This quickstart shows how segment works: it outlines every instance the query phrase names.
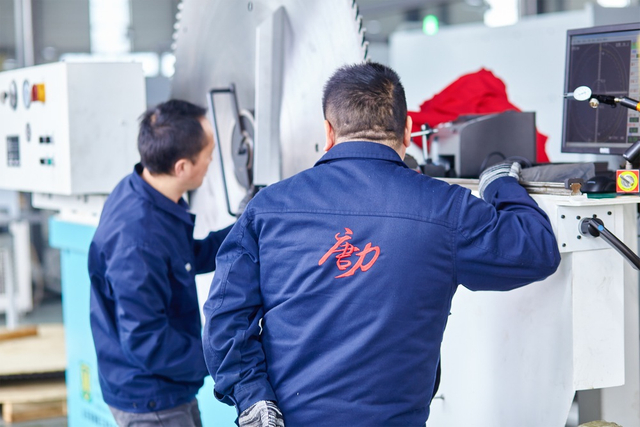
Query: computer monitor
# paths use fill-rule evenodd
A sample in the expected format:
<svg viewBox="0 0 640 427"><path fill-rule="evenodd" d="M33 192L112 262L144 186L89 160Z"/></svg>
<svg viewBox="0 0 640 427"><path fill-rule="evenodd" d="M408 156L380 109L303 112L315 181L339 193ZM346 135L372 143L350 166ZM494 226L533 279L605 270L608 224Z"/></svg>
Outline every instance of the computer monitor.
<svg viewBox="0 0 640 427"><path fill-rule="evenodd" d="M633 98L637 101L640 97L638 47L640 40L640 23L634 23L569 30L567 36L565 82L565 93L571 93L580 86L588 86L594 94ZM589 101L579 101L567 96L564 101L562 152L608 154L621 154L640 138L640 113L619 105L615 107L602 103L596 108L591 108Z"/></svg>

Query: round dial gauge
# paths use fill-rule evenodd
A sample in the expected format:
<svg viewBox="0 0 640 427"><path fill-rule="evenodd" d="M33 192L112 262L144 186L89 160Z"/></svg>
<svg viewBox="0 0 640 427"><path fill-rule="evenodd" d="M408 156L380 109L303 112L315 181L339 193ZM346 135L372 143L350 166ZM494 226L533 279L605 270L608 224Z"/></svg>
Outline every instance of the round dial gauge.
<svg viewBox="0 0 640 427"><path fill-rule="evenodd" d="M590 88L586 86L580 86L574 90L573 95L574 99L579 100L577 101L582 101L586 100L590 98L592 94L592 92Z"/></svg>
<svg viewBox="0 0 640 427"><path fill-rule="evenodd" d="M17 96L18 98L17 91L17 86L15 81L12 81L9 88L9 102L11 107L15 110L17 107L17 101L18 103Z"/></svg>
<svg viewBox="0 0 640 427"><path fill-rule="evenodd" d="M25 80L23 84L23 101L25 108L29 108L31 104L32 97L31 96L31 86L28 80Z"/></svg>

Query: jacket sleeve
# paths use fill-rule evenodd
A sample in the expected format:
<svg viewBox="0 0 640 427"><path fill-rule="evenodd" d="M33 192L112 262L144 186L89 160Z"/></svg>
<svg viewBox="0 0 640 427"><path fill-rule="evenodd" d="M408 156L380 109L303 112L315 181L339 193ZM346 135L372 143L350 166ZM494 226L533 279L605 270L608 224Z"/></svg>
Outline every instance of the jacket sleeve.
<svg viewBox="0 0 640 427"><path fill-rule="evenodd" d="M180 333L169 324L167 313L171 299L168 265L156 251L148 246L132 245L118 248L109 260L106 275L113 291L116 308L115 313L119 336L125 353L130 363L152 373L179 381L193 381L203 379L207 374L206 366L203 358L201 341L197 338Z"/></svg>
<svg viewBox="0 0 640 427"><path fill-rule="evenodd" d="M233 225L231 225L221 230L209 233L205 239L194 241L195 269L197 274L207 273L216 270L216 255L222 243L230 231Z"/></svg>
<svg viewBox="0 0 640 427"><path fill-rule="evenodd" d="M211 286L209 296L204 305L204 312L206 321L203 338L203 344L206 363L215 383L214 392L219 400L230 405L236 405L239 413L261 400L276 401L276 396L267 377L264 353L261 340L259 322L263 315L262 300L260 290L260 270L257 237L251 228L251 222L245 213L235 225L220 249L217 259L217 270Z"/></svg>
<svg viewBox="0 0 640 427"><path fill-rule="evenodd" d="M486 202L473 196L467 190L461 197L456 229L457 249L456 262L457 282L472 290L488 290L505 291L544 279L555 272L560 262L560 256L556 239L547 215L528 194L515 178L505 177L496 180L487 187L484 194Z"/></svg>

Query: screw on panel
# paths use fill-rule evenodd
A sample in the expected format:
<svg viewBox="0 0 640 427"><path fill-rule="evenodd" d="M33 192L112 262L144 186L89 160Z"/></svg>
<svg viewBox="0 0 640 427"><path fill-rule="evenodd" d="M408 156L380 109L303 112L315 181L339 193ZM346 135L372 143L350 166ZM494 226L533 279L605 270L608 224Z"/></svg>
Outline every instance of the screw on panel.
<svg viewBox="0 0 640 427"><path fill-rule="evenodd" d="M567 246L566 243L562 243L562 247L566 247Z"/></svg>
<svg viewBox="0 0 640 427"><path fill-rule="evenodd" d="M565 215L561 215L561 219L565 219Z"/></svg>
<svg viewBox="0 0 640 427"><path fill-rule="evenodd" d="M581 236L579 235L578 234L577 239L581 239Z"/></svg>
<svg viewBox="0 0 640 427"><path fill-rule="evenodd" d="M593 218L597 218L597 215L595 214L592 215Z"/></svg>
<svg viewBox="0 0 640 427"><path fill-rule="evenodd" d="M608 215L612 215L612 212L610 211L607 212Z"/></svg>
<svg viewBox="0 0 640 427"><path fill-rule="evenodd" d="M581 219L581 216L576 216L576 219L579 220Z"/></svg>

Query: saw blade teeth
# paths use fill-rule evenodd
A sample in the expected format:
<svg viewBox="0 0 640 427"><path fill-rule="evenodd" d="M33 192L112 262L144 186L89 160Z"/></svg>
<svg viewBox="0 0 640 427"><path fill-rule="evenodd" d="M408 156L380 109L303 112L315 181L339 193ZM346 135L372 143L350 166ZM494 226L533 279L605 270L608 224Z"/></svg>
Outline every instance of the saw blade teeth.
<svg viewBox="0 0 640 427"><path fill-rule="evenodd" d="M174 31L172 35L173 43L170 45L174 55L177 47L177 42L179 35L183 13L184 5L184 1L180 1L177 5L176 20L174 26Z"/></svg>
<svg viewBox="0 0 640 427"><path fill-rule="evenodd" d="M355 0L353 0L351 6L353 17L356 22L360 16L359 9L359 7Z"/></svg>
<svg viewBox="0 0 640 427"><path fill-rule="evenodd" d="M356 23L356 30L361 39L362 59L364 61L368 60L368 46L369 44L365 36L366 32L366 28L364 26L364 22L359 10L359 6L356 0L352 0L351 4L352 10L354 14L354 18Z"/></svg>

